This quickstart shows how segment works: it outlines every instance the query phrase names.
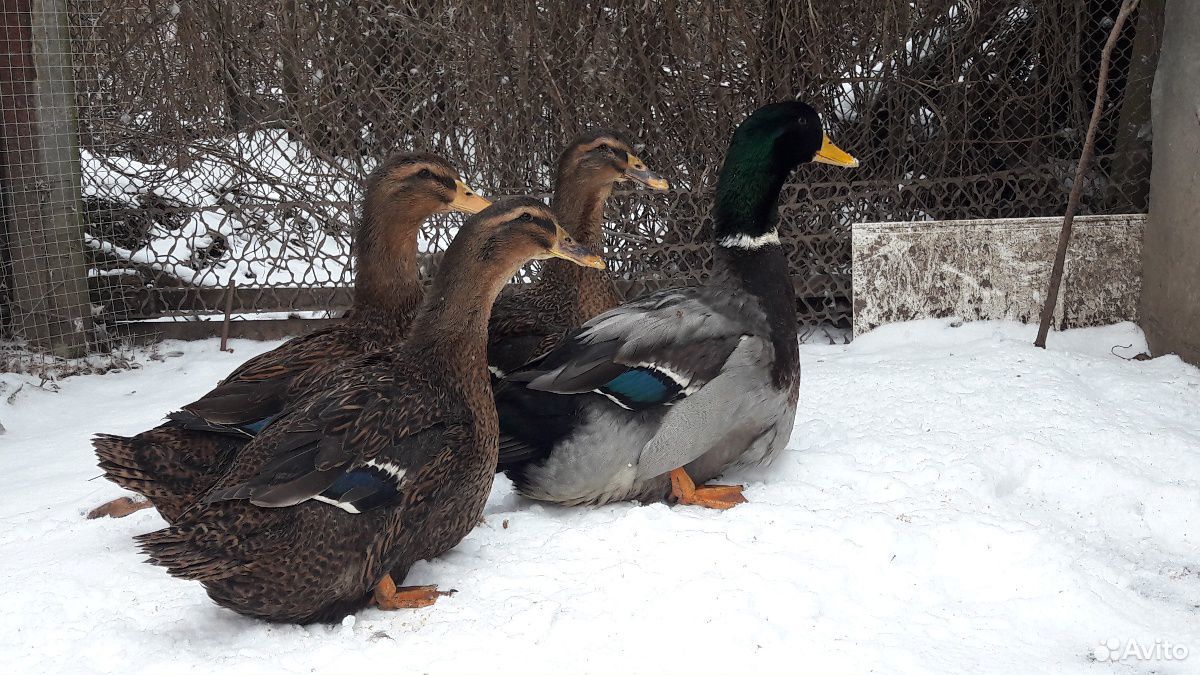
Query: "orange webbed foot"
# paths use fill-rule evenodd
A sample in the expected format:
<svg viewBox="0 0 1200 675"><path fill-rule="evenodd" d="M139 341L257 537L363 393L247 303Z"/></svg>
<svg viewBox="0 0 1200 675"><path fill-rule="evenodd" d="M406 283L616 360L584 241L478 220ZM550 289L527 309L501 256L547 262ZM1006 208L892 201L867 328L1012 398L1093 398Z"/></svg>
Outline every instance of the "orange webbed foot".
<svg viewBox="0 0 1200 675"><path fill-rule="evenodd" d="M743 486L735 485L704 485L697 487L682 467L671 471L670 475L672 486L671 495L678 504L693 505L723 510L732 508L747 501L743 495Z"/></svg>
<svg viewBox="0 0 1200 675"><path fill-rule="evenodd" d="M122 518L143 509L149 508L153 505L148 500L136 500L130 497L120 497L105 503L91 510L86 517L88 519L95 519L103 517Z"/></svg>
<svg viewBox="0 0 1200 675"><path fill-rule="evenodd" d="M439 591L435 585L423 586L397 587L389 573L375 587L373 595L373 604L383 610L412 609L426 607L434 604L439 597L454 594L456 590L444 591Z"/></svg>

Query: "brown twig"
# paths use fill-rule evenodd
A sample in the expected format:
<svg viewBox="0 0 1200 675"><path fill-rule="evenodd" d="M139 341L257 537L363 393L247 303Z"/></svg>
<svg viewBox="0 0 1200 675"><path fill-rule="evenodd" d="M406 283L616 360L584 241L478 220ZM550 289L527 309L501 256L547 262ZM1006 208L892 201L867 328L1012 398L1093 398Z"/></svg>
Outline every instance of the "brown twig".
<svg viewBox="0 0 1200 675"><path fill-rule="evenodd" d="M1112 53L1127 18L1139 4L1139 0L1122 0L1120 8L1102 51L1095 99L1081 154L1070 193L1051 273L1046 299L1041 313L1039 329L1034 345L1044 349L1057 302L1065 264L1065 259L1072 232L1073 220L1080 201L1084 180L1090 168L1095 151L1095 139L1103 108L1105 93Z"/></svg>

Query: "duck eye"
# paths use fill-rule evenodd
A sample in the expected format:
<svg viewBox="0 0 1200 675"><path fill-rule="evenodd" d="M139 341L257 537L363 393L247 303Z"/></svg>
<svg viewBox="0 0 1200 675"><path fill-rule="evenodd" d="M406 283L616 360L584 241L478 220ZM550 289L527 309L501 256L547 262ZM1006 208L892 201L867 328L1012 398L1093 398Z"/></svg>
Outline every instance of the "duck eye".
<svg viewBox="0 0 1200 675"><path fill-rule="evenodd" d="M432 178L433 174L428 168L424 168L419 171L418 176L424 179Z"/></svg>
<svg viewBox="0 0 1200 675"><path fill-rule="evenodd" d="M615 152L612 147L606 143L602 143L598 149L604 152L612 154Z"/></svg>
<svg viewBox="0 0 1200 675"><path fill-rule="evenodd" d="M524 221L530 221L533 219L532 214L528 212L524 212L519 218L519 220Z"/></svg>

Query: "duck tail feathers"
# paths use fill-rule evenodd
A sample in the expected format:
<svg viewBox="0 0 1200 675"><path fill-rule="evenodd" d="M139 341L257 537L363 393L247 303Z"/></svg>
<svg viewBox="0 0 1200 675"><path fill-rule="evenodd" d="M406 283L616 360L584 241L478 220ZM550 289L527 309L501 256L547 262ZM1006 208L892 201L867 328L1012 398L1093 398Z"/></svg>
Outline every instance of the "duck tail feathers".
<svg viewBox="0 0 1200 675"><path fill-rule="evenodd" d="M206 582L222 580L247 571L247 562L225 554L224 547L208 545L202 540L206 538L193 527L178 525L134 537L141 550L148 556L150 563L166 568L171 575L185 579Z"/></svg>
<svg viewBox="0 0 1200 675"><path fill-rule="evenodd" d="M91 441L105 478L128 490L142 494L153 501L155 497L164 496L163 487L154 474L142 461L149 445L137 438L106 434L96 434Z"/></svg>

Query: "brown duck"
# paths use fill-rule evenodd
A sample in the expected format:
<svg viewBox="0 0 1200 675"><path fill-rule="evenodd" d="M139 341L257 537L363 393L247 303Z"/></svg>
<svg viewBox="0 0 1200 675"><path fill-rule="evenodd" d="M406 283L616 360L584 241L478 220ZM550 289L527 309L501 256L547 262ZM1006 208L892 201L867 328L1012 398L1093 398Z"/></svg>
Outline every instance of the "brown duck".
<svg viewBox="0 0 1200 675"><path fill-rule="evenodd" d="M532 284L513 285L504 290L496 302L489 327L489 363L495 376L514 370L550 349L569 331L595 316L620 304L624 299L607 272L573 265L561 260L550 260L543 264L540 278ZM631 180L656 190L667 190L667 181L650 171L642 160L634 154L631 143L618 133L608 130L585 133L571 142L558 159L552 206L561 224L580 244L602 250L604 205L616 183Z"/></svg>
<svg viewBox="0 0 1200 675"><path fill-rule="evenodd" d="M244 363L209 393L170 416L170 421L133 437L99 434L92 441L106 478L149 499L146 503L120 498L95 509L89 516L122 516L151 504L171 523L218 479L235 451L242 446L306 387L340 368L346 359L391 345L405 336L424 297L417 266L417 233L422 224L431 214L450 211L479 212L490 203L466 187L451 164L432 154L394 154L369 176L355 241L356 277L352 310L344 321L289 341Z"/></svg>
<svg viewBox="0 0 1200 675"><path fill-rule="evenodd" d="M441 554L457 544L478 522L492 483L497 457L497 423L486 364L487 319L497 292L526 260L553 256L601 268L601 259L576 244L557 224L551 211L535 199L519 197L501 201L468 220L451 244L407 341L348 363L328 388L321 388L288 408L238 453L225 477L172 527L137 538L153 561L179 577L201 581L214 601L237 612L269 620L301 623L336 620L374 601L383 608L418 607L433 603L439 594L435 587L395 588L414 562Z"/></svg>

